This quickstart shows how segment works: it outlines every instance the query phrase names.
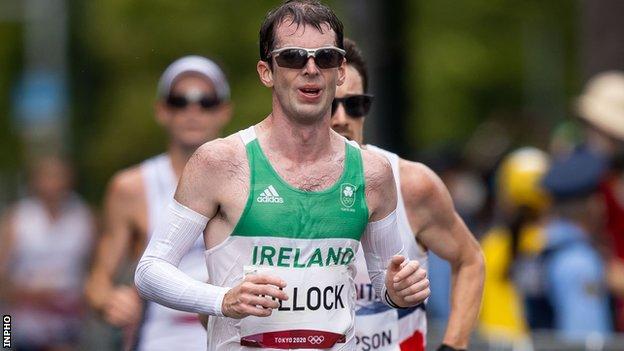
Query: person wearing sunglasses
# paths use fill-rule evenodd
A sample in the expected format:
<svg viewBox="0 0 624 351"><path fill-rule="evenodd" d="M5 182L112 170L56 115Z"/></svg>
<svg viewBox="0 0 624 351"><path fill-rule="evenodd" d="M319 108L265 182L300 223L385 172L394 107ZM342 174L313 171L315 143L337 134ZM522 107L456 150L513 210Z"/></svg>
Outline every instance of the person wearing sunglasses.
<svg viewBox="0 0 624 351"><path fill-rule="evenodd" d="M422 164L402 159L395 154L372 145L365 145L363 132L365 119L369 112L374 98L368 93L368 73L366 63L359 48L353 40L345 39L346 60L345 81L337 90L332 106L332 128L345 137L358 143L366 149L387 157L392 167L398 195L398 214L397 219L403 243L410 258L419 260L422 267L427 267L427 249L448 261L453 268L452 309L443 343L437 350L443 351L463 350L467 348L470 334L475 326L480 304L484 278L484 260L478 244L454 209L448 191L440 180L432 171ZM388 344L393 343L402 350L425 350L427 323L424 303L412 309L394 310L384 308L380 300L371 293L371 283L367 276L359 273L366 270L365 258L360 254L357 261L358 273L356 277L357 296L359 308L356 312L356 335L358 339L358 350L369 349L376 335L387 336Z"/></svg>
<svg viewBox="0 0 624 351"><path fill-rule="evenodd" d="M376 291L390 307L400 308L418 305L430 294L426 273L415 260L406 260L398 233L396 214L397 195L390 165L383 157L359 147L331 130L331 106L338 85L343 84L345 72L342 24L330 8L314 0L290 0L268 13L260 29L260 59L256 67L262 84L272 90L272 112L261 122L242 131L202 146L188 162L169 210L152 237L136 271L135 281L142 296L173 308L210 315L208 326L208 350L246 350L251 348L354 350L357 344L354 333L354 258L361 242L368 264L368 272ZM209 270L209 282L205 284L189 279L178 268L179 259L202 234L207 245L206 264Z"/></svg>
<svg viewBox="0 0 624 351"><path fill-rule="evenodd" d="M118 274L124 261L137 262L147 243L148 239L172 198L182 170L189 158L199 146L217 137L230 119L231 114L229 85L220 67L211 60L198 56L185 56L170 64L160 78L155 109L157 122L165 129L168 135L167 151L130 168L121 171L113 177L105 195L104 212L104 228L86 290L90 303L110 325L124 328L124 349L141 350L206 350L206 333L195 314L175 310L150 302L142 301L133 286L116 284ZM188 277L202 281L207 281L207 272L203 256L205 246L202 240L197 240L182 261L180 267Z"/></svg>

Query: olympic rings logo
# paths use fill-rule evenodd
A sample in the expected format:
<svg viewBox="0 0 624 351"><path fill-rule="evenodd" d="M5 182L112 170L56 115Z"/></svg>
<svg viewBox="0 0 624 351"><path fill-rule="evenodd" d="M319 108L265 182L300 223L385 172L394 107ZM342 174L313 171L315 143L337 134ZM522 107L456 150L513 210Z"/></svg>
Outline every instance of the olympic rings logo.
<svg viewBox="0 0 624 351"><path fill-rule="evenodd" d="M324 340L324 336L308 336L308 342L310 342L312 344L321 344Z"/></svg>

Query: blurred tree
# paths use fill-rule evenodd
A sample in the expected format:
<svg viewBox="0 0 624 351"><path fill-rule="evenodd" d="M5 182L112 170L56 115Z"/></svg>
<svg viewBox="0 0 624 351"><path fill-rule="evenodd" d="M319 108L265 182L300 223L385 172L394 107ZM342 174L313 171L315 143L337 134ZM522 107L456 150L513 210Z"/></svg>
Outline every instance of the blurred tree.
<svg viewBox="0 0 624 351"><path fill-rule="evenodd" d="M415 58L410 70L408 92L415 86L413 109L410 114L406 131L413 134L411 147L419 147L451 140L464 141L482 119L502 114L515 116L510 127L517 128L519 120L528 119L523 123L530 129L524 130L523 137L537 132L536 128L545 121L553 121L564 116L569 95L575 87L577 73L575 32L578 18L576 3L571 1L541 1L537 0L517 1L457 1L449 0L427 1L410 1L411 8L406 13L417 13L410 28L410 44L406 46L406 56Z"/></svg>
<svg viewBox="0 0 624 351"><path fill-rule="evenodd" d="M20 146L19 137L12 125L11 116L11 99L13 95L11 88L13 84L18 77L22 51L21 38L21 25L18 23L0 23L0 60L0 171L15 170L19 164L20 158Z"/></svg>
<svg viewBox="0 0 624 351"><path fill-rule="evenodd" d="M0 22L0 210L6 204L17 196L19 180L17 178L22 158L22 146L18 132L12 122L12 102L14 95L12 87L17 80L19 75L22 55L21 26L18 22Z"/></svg>

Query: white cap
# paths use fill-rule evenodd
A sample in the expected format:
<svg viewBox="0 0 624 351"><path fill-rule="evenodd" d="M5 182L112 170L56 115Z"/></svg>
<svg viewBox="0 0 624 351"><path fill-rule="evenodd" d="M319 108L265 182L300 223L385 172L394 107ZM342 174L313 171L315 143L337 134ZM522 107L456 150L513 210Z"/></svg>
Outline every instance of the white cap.
<svg viewBox="0 0 624 351"><path fill-rule="evenodd" d="M599 74L594 77L587 83L584 91L577 101L577 108L580 116L594 126L606 133L620 140L624 140L624 72L616 71L608 71Z"/></svg>
<svg viewBox="0 0 624 351"><path fill-rule="evenodd" d="M226 78L220 67L213 61L204 57L195 55L185 56L175 61L169 65L160 78L158 86L158 96L162 98L168 95L173 84L178 77L186 73L196 73L204 76L211 81L215 89L218 98L225 101L229 100L230 96L230 89Z"/></svg>

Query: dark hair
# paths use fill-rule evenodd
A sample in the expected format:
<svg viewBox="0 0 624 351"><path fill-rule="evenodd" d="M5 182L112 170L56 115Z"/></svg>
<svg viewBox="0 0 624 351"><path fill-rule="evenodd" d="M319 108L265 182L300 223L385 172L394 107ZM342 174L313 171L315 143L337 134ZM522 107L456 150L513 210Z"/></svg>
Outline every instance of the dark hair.
<svg viewBox="0 0 624 351"><path fill-rule="evenodd" d="M348 38L344 38L344 48L346 52L345 58L347 64L353 66L357 70L360 75L362 79L364 93L367 93L368 89L368 73L367 64L360 49L354 41Z"/></svg>
<svg viewBox="0 0 624 351"><path fill-rule="evenodd" d="M270 11L265 18L260 29L259 36L259 41L260 57L262 61L268 61L269 54L274 49L275 39L275 29L279 24L288 19L298 27L302 25L311 25L321 32L323 31L322 24L328 24L335 33L336 37L336 46L340 48L344 48L343 39L343 25L331 9L317 0L289 0L280 6Z"/></svg>

